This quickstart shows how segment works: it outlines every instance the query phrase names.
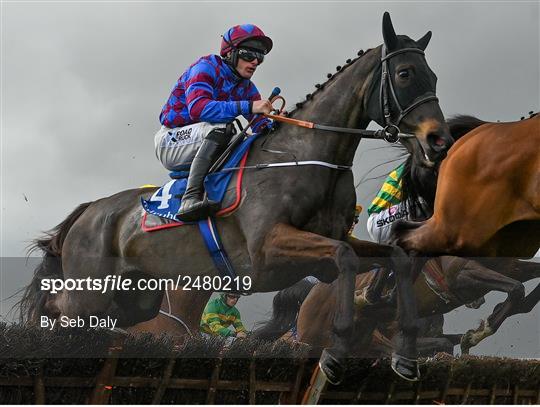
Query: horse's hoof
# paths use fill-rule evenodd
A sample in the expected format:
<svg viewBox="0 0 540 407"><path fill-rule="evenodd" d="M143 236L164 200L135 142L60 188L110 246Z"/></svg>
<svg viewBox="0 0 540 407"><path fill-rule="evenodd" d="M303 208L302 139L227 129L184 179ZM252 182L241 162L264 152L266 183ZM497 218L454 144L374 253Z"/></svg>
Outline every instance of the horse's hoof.
<svg viewBox="0 0 540 407"><path fill-rule="evenodd" d="M319 366L321 370L324 374L329 382L334 385L340 384L344 377L344 372L345 370L342 362L336 357L332 355L328 349L324 349L321 355L319 362Z"/></svg>
<svg viewBox="0 0 540 407"><path fill-rule="evenodd" d="M392 356L391 366L395 373L402 378L408 381L418 381L420 376L419 368L417 359L409 359L394 353Z"/></svg>

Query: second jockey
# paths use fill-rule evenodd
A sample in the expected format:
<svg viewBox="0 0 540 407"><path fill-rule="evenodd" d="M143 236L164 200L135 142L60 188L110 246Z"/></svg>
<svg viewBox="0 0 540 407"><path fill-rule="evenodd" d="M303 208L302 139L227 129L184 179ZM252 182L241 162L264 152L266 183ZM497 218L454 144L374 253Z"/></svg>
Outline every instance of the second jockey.
<svg viewBox="0 0 540 407"><path fill-rule="evenodd" d="M204 198L204 180L210 168L224 150L234 134L233 126L226 126L240 115L251 121L251 129L254 134L271 127L271 120L257 114L270 113L272 109L270 101L261 99L259 92L251 79L256 70L273 46L272 40L264 34L260 28L251 24L232 26L222 37L220 55L209 55L201 57L186 70L178 80L160 114L161 129L156 133L155 140L156 155L164 167L170 171L184 170L191 164L186 190L176 219L186 222L200 220L219 210L219 203Z"/></svg>
<svg viewBox="0 0 540 407"><path fill-rule="evenodd" d="M367 229L370 236L376 243L387 243L390 237L391 229L395 221L400 219L417 221L424 220L431 216L432 211L420 196L415 202L410 199L403 199L403 183L402 179L405 168L405 162L391 172L387 177L377 195L373 200L368 209L368 214Z"/></svg>

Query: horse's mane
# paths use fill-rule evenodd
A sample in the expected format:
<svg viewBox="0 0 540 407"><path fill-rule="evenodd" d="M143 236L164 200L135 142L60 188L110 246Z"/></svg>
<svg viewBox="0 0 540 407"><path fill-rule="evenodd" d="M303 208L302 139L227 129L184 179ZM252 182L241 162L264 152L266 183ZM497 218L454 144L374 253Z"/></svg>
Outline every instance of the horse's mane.
<svg viewBox="0 0 540 407"><path fill-rule="evenodd" d="M465 134L484 124L489 123L470 115L456 115L446 120L451 134L455 141ZM529 119L539 114L539 112L528 111ZM527 116L522 116L519 120L524 120Z"/></svg>
<svg viewBox="0 0 540 407"><path fill-rule="evenodd" d="M467 115L456 115L447 120L450 132L452 136L455 140L459 139L460 137L478 127L488 122L484 121L473 116Z"/></svg>
<svg viewBox="0 0 540 407"><path fill-rule="evenodd" d="M348 67L352 65L364 55L373 49L368 49L364 52L361 48L357 53L357 57L348 59L344 62L346 63L342 66L338 65L334 74L330 73L327 74L327 80L324 82L315 84L315 91L306 95L305 100L296 103L294 109L288 112L288 116L292 116L296 112L302 108L305 103L312 99L313 95L323 90L327 83L331 81Z"/></svg>

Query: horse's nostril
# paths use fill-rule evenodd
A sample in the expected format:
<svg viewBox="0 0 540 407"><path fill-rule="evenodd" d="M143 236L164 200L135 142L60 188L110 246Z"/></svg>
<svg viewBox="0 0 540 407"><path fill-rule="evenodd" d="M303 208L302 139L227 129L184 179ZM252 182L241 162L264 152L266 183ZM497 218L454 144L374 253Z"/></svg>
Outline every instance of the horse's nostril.
<svg viewBox="0 0 540 407"><path fill-rule="evenodd" d="M436 133L432 133L427 136L427 137L429 145L435 150L438 151L447 150L448 146L445 139L437 134Z"/></svg>

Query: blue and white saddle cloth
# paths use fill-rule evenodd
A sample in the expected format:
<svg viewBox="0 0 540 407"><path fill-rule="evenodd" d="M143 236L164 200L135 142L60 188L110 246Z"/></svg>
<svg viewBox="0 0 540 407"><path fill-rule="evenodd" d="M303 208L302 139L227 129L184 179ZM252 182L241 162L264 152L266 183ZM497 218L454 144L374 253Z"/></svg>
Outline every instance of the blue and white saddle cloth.
<svg viewBox="0 0 540 407"><path fill-rule="evenodd" d="M148 200L141 198L141 202L144 209L149 214L176 221L175 216L177 214L181 204L181 198L185 191L187 183L187 177L180 179L172 179L154 193ZM227 169L236 168L241 160L248 151L251 145L259 135L256 134L249 137L240 144L231 155L224 165L221 171L209 174L205 180L205 189L209 199L218 202L222 201L234 171Z"/></svg>

